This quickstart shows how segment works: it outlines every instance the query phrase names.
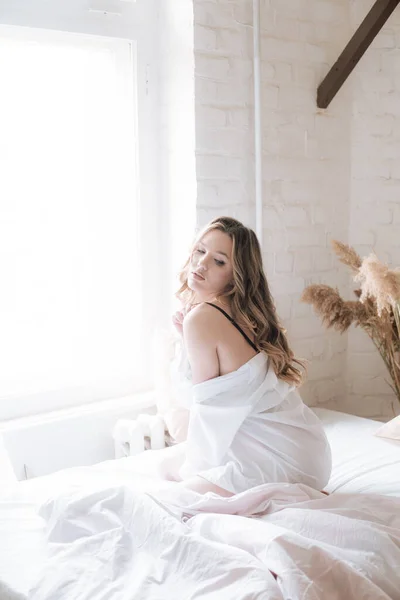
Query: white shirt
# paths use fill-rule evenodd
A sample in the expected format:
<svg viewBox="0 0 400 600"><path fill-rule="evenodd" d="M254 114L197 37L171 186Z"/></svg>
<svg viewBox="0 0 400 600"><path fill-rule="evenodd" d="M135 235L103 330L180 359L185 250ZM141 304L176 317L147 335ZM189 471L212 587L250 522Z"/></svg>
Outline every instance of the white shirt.
<svg viewBox="0 0 400 600"><path fill-rule="evenodd" d="M262 351L234 372L192 385L189 371L181 366L181 383L179 387L180 403L190 408L190 417L185 460L179 474L184 479L198 475L216 485L233 493L238 493L261 484L275 482L303 483L320 490L327 484L331 471L331 454L328 442L319 419L303 402L295 387L278 379L269 364L267 355Z"/></svg>

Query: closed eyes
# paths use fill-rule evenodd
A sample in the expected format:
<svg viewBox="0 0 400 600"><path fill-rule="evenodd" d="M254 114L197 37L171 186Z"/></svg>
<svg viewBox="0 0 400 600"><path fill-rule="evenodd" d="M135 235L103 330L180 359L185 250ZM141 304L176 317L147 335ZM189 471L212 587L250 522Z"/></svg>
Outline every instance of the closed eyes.
<svg viewBox="0 0 400 600"><path fill-rule="evenodd" d="M221 267L225 265L225 262L218 259L214 259L214 261L217 265ZM205 250L201 249L202 248L198 248L194 251L198 252L196 253L205 254Z"/></svg>

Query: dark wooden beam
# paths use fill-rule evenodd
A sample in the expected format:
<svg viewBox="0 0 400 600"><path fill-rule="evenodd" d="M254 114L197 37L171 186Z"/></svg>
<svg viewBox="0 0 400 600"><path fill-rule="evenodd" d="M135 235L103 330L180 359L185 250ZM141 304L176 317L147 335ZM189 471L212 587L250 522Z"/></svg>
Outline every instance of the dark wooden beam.
<svg viewBox="0 0 400 600"><path fill-rule="evenodd" d="M370 11L353 36L334 65L319 86L317 94L317 107L326 109L345 81L397 6L400 0L376 0Z"/></svg>

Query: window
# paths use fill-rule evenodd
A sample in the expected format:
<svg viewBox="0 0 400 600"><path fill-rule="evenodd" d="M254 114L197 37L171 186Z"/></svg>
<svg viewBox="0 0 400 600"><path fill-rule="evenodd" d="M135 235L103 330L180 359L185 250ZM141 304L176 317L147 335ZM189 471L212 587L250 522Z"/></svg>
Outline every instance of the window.
<svg viewBox="0 0 400 600"><path fill-rule="evenodd" d="M149 371L143 359L143 275L139 258L143 250L140 233L143 222L139 204L138 142L135 44L131 41L71 33L3 26L0 31L0 278L2 291L0 297L0 419L129 393L149 386Z"/></svg>
<svg viewBox="0 0 400 600"><path fill-rule="evenodd" d="M169 323L176 272L191 239L195 221L196 191L194 91L193 6L155 0L30 0L22 3L9 0L0 1L0 420L126 395L152 387L153 330Z"/></svg>

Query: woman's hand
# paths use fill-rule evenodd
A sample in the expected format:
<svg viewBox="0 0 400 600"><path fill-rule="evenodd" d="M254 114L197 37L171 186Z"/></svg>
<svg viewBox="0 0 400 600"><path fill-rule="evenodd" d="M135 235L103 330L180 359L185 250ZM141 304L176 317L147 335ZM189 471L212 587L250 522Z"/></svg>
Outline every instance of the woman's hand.
<svg viewBox="0 0 400 600"><path fill-rule="evenodd" d="M172 320L173 324L180 335L182 335L183 331L183 322L185 315L183 311L182 309L182 311L178 311L172 316Z"/></svg>
<svg viewBox="0 0 400 600"><path fill-rule="evenodd" d="M182 310L176 312L172 317L172 321L176 329L181 336L183 333L183 322L186 316L194 306L195 305L188 305L184 307L183 306Z"/></svg>

